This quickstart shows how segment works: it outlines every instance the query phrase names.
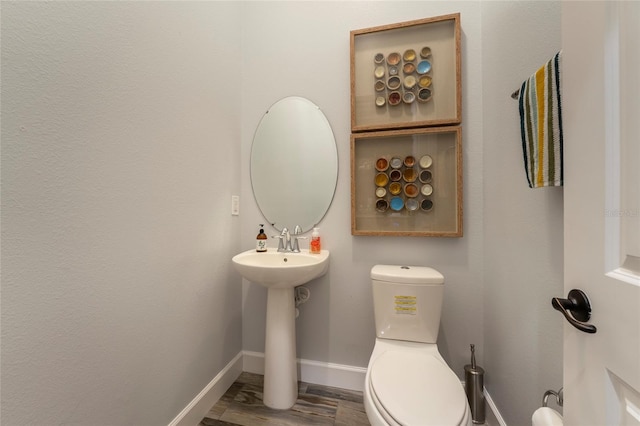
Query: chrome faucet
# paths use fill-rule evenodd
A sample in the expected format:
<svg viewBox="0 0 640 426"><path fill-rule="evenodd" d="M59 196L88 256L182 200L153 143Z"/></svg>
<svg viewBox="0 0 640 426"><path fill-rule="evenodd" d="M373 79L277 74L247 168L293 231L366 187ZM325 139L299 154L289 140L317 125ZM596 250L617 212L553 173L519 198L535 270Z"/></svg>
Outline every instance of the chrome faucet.
<svg viewBox="0 0 640 426"><path fill-rule="evenodd" d="M296 253L300 253L299 243L298 239L306 239L306 237L299 236L302 234L302 228L298 225L296 225L294 229L294 233L293 246L292 251Z"/></svg>
<svg viewBox="0 0 640 426"><path fill-rule="evenodd" d="M299 253L300 251L298 239L305 239L305 237L298 236L303 233L300 226L296 225L294 229L293 240L288 228L284 227L279 235L273 237L278 238L279 242L277 252L290 252Z"/></svg>
<svg viewBox="0 0 640 426"><path fill-rule="evenodd" d="M280 235L276 236L273 237L275 238L279 238L279 242L277 251L280 252L290 252L291 250L291 239L290 234L288 230L285 226L282 230Z"/></svg>

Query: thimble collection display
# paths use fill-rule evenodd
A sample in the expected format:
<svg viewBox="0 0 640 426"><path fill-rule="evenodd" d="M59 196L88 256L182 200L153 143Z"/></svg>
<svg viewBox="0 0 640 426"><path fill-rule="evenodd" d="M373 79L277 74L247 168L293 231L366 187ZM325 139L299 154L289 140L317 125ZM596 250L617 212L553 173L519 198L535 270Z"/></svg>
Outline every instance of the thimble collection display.
<svg viewBox="0 0 640 426"><path fill-rule="evenodd" d="M419 211L430 212L434 206L431 196L433 192L433 175L432 168L433 160L431 156L424 154L417 160L412 154L403 158L396 156L390 158L382 157L378 158L375 163L376 174L374 178L375 192L375 208L377 212L382 213L393 211L397 212L405 210L409 212Z"/></svg>
<svg viewBox="0 0 640 426"><path fill-rule="evenodd" d="M374 67L373 71L375 79L374 90L376 94L375 103L377 107L396 106L402 103L411 104L416 101L424 103L432 100L432 52L430 46L424 46L418 52L412 48L406 49L402 55L398 52L392 52L388 54L378 53L373 58Z"/></svg>
<svg viewBox="0 0 640 426"><path fill-rule="evenodd" d="M462 223L462 117L461 38L460 13L445 15L352 30L350 34L351 168L351 235L459 237L463 236Z"/></svg>
<svg viewBox="0 0 640 426"><path fill-rule="evenodd" d="M356 132L442 126L460 124L462 104L461 53L460 46L461 40L460 13L446 15L359 29L351 31L350 63L351 103L351 131Z"/></svg>

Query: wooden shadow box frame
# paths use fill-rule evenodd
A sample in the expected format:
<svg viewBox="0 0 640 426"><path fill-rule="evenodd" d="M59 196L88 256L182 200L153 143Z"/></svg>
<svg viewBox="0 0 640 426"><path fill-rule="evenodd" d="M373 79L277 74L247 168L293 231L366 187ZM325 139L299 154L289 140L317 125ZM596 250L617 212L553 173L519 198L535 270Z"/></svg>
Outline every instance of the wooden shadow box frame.
<svg viewBox="0 0 640 426"><path fill-rule="evenodd" d="M351 128L352 132L461 124L462 99L461 92L460 13L447 15L351 31L350 40Z"/></svg>
<svg viewBox="0 0 640 426"><path fill-rule="evenodd" d="M463 237L462 223L463 212L462 197L462 147L460 126L442 127L359 133L351 134L351 235L397 236Z"/></svg>

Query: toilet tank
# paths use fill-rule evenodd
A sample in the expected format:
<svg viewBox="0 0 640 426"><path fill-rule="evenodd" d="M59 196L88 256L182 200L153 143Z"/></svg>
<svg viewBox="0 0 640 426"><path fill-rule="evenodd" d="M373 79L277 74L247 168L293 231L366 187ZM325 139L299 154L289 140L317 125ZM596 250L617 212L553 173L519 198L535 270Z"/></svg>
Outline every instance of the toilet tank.
<svg viewBox="0 0 640 426"><path fill-rule="evenodd" d="M378 338L390 339L426 343L436 343L439 329L444 288L444 276L433 268L413 266L375 265L371 271L373 293L376 334Z"/></svg>

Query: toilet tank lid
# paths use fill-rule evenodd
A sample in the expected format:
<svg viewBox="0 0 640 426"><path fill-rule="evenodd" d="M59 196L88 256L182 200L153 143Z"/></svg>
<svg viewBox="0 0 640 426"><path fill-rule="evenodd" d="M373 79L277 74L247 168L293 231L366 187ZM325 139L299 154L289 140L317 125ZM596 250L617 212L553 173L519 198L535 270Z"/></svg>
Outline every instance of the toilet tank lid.
<svg viewBox="0 0 640 426"><path fill-rule="evenodd" d="M417 266L385 265L375 265L371 271L371 279L388 282L415 284L444 284L444 278L442 274L433 268Z"/></svg>

